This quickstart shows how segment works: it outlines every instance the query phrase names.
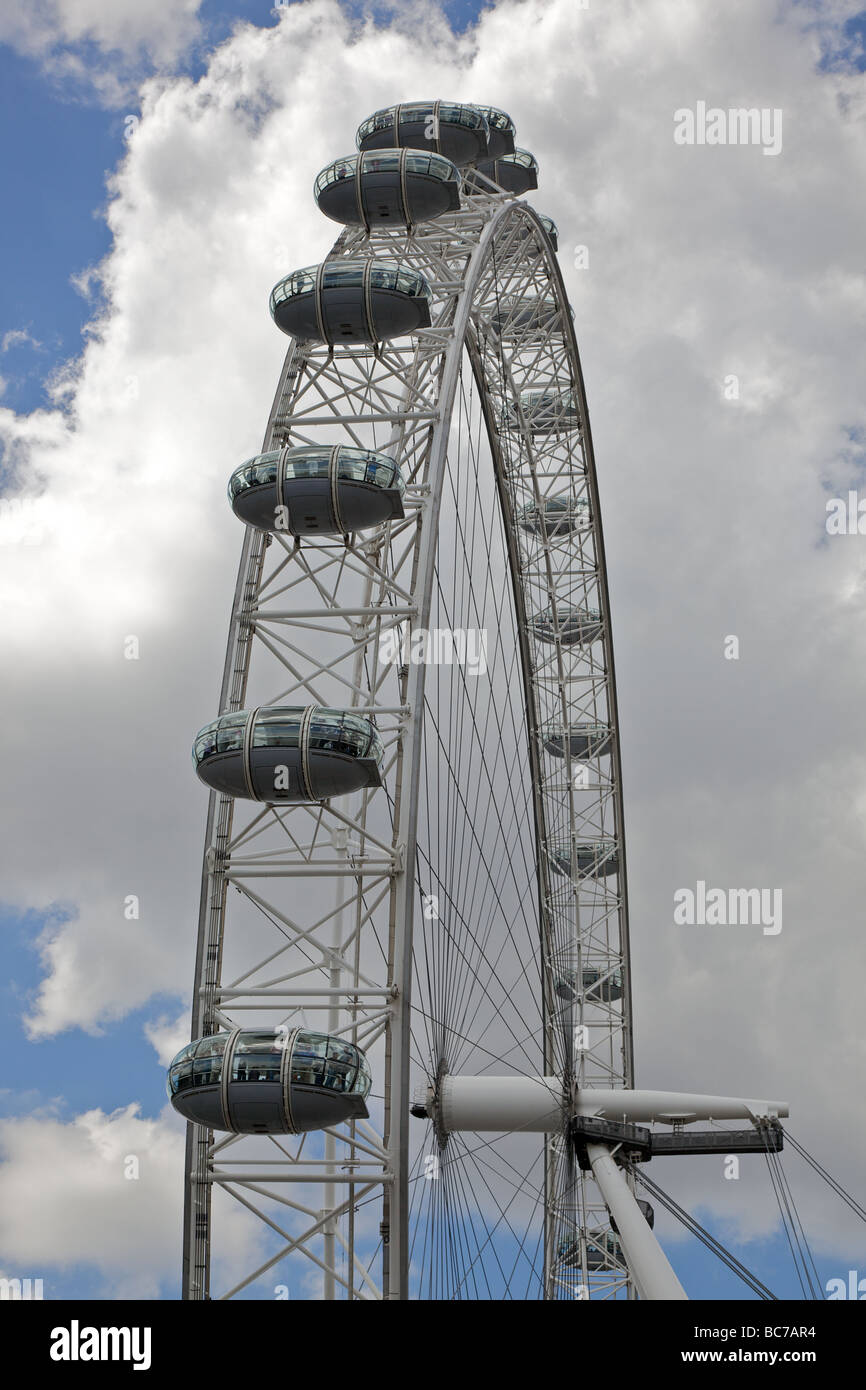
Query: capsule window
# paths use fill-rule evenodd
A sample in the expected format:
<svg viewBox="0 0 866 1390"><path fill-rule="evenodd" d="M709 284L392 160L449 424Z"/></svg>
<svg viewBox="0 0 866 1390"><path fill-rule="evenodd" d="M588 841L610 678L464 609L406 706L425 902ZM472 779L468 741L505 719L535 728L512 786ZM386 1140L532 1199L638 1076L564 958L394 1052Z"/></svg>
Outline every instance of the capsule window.
<svg viewBox="0 0 866 1390"><path fill-rule="evenodd" d="M256 1032L250 1031L240 1035L237 1040L232 1060L232 1080L242 1082L279 1082L280 1078L283 1052L280 1043L273 1031L267 1032Z"/></svg>
<svg viewBox="0 0 866 1390"><path fill-rule="evenodd" d="M217 733L216 740L216 752L223 753L242 749L244 741L245 725L245 719L242 724L220 728Z"/></svg>
<svg viewBox="0 0 866 1390"><path fill-rule="evenodd" d="M357 164L356 156L352 158L340 161L332 165L329 171L330 177L328 182L334 182L355 176Z"/></svg>
<svg viewBox="0 0 866 1390"><path fill-rule="evenodd" d="M305 452L286 459L285 478L310 478L327 476L329 466L330 450L312 450L309 453Z"/></svg>
<svg viewBox="0 0 866 1390"><path fill-rule="evenodd" d="M322 1086L325 1070L325 1056L328 1040L327 1036L318 1034L300 1033L296 1038L291 1061L291 1080L297 1084Z"/></svg>
<svg viewBox="0 0 866 1390"><path fill-rule="evenodd" d="M400 164L400 152L371 152L364 155L362 166L362 172L394 172L399 170Z"/></svg>
<svg viewBox="0 0 866 1390"><path fill-rule="evenodd" d="M354 1077L355 1068L347 1064L329 1060L326 1066L323 1083L326 1088L341 1091L347 1091L351 1089L351 1081Z"/></svg>
<svg viewBox="0 0 866 1390"><path fill-rule="evenodd" d="M370 283L372 287L385 290L392 290L396 289L397 271L378 266L372 266L370 274Z"/></svg>
<svg viewBox="0 0 866 1390"><path fill-rule="evenodd" d="M198 765L205 758L216 752L216 731L215 726L211 726L201 732L195 741L193 753L194 764Z"/></svg>
<svg viewBox="0 0 866 1390"><path fill-rule="evenodd" d="M277 747L297 749L299 745L301 720L299 716L290 717L283 714L259 714L253 732L252 747Z"/></svg>
<svg viewBox="0 0 866 1390"><path fill-rule="evenodd" d="M344 728L341 723L318 721L314 717L310 727L310 745L312 749L325 752L333 752L361 758L365 755L369 736L367 732L363 733Z"/></svg>
<svg viewBox="0 0 866 1390"><path fill-rule="evenodd" d="M171 1094L176 1094L185 1089L189 1088L193 1083L192 1069L194 1064L189 1060L177 1066L172 1067L169 1074L169 1081Z"/></svg>
<svg viewBox="0 0 866 1390"><path fill-rule="evenodd" d="M355 287L361 284L363 279L363 264L350 262L345 265L330 264L325 267L323 283L326 288L345 287Z"/></svg>
<svg viewBox="0 0 866 1390"><path fill-rule="evenodd" d="M249 482L251 486L259 486L269 484L273 484L276 480L278 464L278 456L267 457L263 456L256 464L251 467L248 473Z"/></svg>
<svg viewBox="0 0 866 1390"><path fill-rule="evenodd" d="M284 297L292 296L310 292L315 289L315 274L305 269L293 273L284 283Z"/></svg>

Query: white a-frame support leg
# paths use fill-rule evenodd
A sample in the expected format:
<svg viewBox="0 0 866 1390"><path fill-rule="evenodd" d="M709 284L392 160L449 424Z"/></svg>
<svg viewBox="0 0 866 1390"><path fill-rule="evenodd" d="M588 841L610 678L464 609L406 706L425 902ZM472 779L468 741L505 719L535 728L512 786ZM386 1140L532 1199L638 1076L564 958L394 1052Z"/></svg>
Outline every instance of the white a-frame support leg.
<svg viewBox="0 0 866 1390"><path fill-rule="evenodd" d="M621 1169L614 1160L607 1146L590 1142L586 1146L594 1177L615 1222L628 1265L641 1300L686 1300L687 1296L626 1181Z"/></svg>

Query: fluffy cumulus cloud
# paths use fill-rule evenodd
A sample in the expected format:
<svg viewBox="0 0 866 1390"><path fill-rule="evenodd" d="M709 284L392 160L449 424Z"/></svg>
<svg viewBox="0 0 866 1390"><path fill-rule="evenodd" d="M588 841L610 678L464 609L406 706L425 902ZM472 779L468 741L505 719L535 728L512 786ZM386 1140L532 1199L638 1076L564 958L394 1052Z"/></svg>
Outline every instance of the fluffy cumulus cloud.
<svg viewBox="0 0 866 1390"><path fill-rule="evenodd" d="M0 1243L7 1278L43 1278L45 1299L52 1297L52 1283L70 1269L90 1268L99 1285L95 1296L114 1299L161 1297L176 1282L182 1206L183 1126L170 1110L155 1119L142 1118L135 1104L108 1114L96 1108L68 1122L46 1114L0 1121ZM255 1260L258 1233L227 1203L221 1227L225 1259Z"/></svg>
<svg viewBox="0 0 866 1390"><path fill-rule="evenodd" d="M160 1064L167 1067L180 1050L189 1040L189 1011L185 1010L175 1019L163 1015L145 1025L145 1035L156 1051Z"/></svg>
<svg viewBox="0 0 866 1390"><path fill-rule="evenodd" d="M164 991L183 993L191 979L205 795L188 766L191 734L213 714L241 533L223 498L228 472L258 448L285 344L267 318L267 293L279 274L322 257L336 233L313 206L311 180L326 161L351 149L357 121L380 104L437 94L507 107L542 166L536 205L555 219L586 372L606 531L622 720L640 1084L789 1099L794 1130L856 1187L864 1118L849 1113L864 1055L859 1034L866 764L859 737L866 652L864 539L826 534L825 502L863 484L863 79L839 58L841 25L854 8L734 1L718 8L667 0L579 7L570 0L501 0L459 41L430 6L400 6L387 29L351 19L334 0L287 8L272 30L243 25L212 56L201 80L156 78L142 88L141 121L111 182L111 252L99 270L103 306L52 407L23 418L0 408L0 434L17 488L42 508L29 542L0 547L6 654L2 821L5 895L21 909L70 904L73 915L42 941L45 977L29 1019L34 1034L98 1026ZM783 890L783 930L773 937L754 927L675 926L673 894L696 884ZM701 103L782 110L782 153L766 158L759 146L677 146L673 112ZM760 1227L759 1206L735 1182L710 1185L692 1168L677 1188ZM59 5L67 25L118 46L126 6ZM167 22L166 45L195 17L196 5L130 6L137 24ZM82 1116L71 1132L85 1153L96 1123ZM161 1021L151 1039L163 1056L176 1030ZM100 1117L97 1133L145 1121ZM819 1213L825 1235L841 1238L842 1226ZM16 1153L37 1138L20 1121ZM9 1220L23 1245L24 1220L14 1205ZM739 659L724 657L729 636L739 639Z"/></svg>
<svg viewBox="0 0 866 1390"><path fill-rule="evenodd" d="M37 61L50 76L90 90L110 105L124 98L137 74L172 65L189 51L201 32L199 17L202 0L149 0L145 5L135 0L34 0L24 7L13 0L0 0L0 39L21 54Z"/></svg>

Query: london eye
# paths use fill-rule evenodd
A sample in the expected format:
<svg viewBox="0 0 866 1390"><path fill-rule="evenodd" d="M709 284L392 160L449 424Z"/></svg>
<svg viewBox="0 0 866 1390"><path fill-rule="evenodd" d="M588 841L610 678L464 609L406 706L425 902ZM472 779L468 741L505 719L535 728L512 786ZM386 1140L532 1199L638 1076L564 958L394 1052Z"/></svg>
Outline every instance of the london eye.
<svg viewBox="0 0 866 1390"><path fill-rule="evenodd" d="M540 181L535 157L516 145L513 120L498 108L434 101L384 108L360 124L355 151L336 159L314 181L319 210L342 227L325 261L285 273L271 292L271 319L290 341L260 451L238 462L226 482L242 545L222 682L194 740L193 761L208 796L190 1041L168 1071L171 1101L187 1121L183 1288L187 1299L290 1296L352 1299L563 1299L685 1296L652 1232L653 1208L635 1196L635 1168L654 1154L691 1151L777 1150L784 1103L635 1090L622 773L612 633L596 467L574 321L557 258L557 228L524 199ZM222 1236L232 1207L250 1222L249 1261L240 1265ZM742 1121L741 1130L693 1129L699 1122Z"/></svg>

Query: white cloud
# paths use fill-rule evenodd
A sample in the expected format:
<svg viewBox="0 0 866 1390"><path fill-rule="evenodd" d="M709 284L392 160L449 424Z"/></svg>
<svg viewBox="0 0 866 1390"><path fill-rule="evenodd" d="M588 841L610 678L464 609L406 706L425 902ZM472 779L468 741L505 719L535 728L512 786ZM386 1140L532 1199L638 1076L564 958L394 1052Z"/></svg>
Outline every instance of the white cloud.
<svg viewBox="0 0 866 1390"><path fill-rule="evenodd" d="M161 1066L167 1067L189 1040L190 1024L189 1010L185 1010L176 1019L171 1019L164 1015L144 1026L145 1035L156 1051Z"/></svg>
<svg viewBox="0 0 866 1390"><path fill-rule="evenodd" d="M22 329L13 329L6 332L0 341L0 353L5 353L12 349L28 344L37 350L43 345L26 330Z"/></svg>
<svg viewBox="0 0 866 1390"><path fill-rule="evenodd" d="M0 42L5 42L22 55L37 60L49 76L91 86L109 106L123 100L136 76L156 68L172 67L200 37L199 11L203 0L149 0L145 5L134 0L36 0L23 7L12 0L2 0L0 7Z"/></svg>
<svg viewBox="0 0 866 1390"><path fill-rule="evenodd" d="M855 537L824 543L824 501L863 480L863 138L853 118L859 76L817 73L815 63L839 5L822 17L742 0L710 12L669 0L580 11L568 0L500 2L465 39L448 38L437 16L405 9L397 29L352 28L335 2L289 8L271 31L244 26L214 54L201 81L159 79L144 87L141 122L112 184L112 250L101 271L107 305L60 397L69 407L21 417L0 409L0 432L23 485L46 487L58 520L41 546L0 547L7 677L1 841L11 851L4 892L23 907L72 902L79 916L43 941L48 973L32 1018L36 1034L100 1025L167 989L185 993L191 981L205 795L188 765L191 735L213 713L241 532L223 500L228 472L258 447L285 344L267 318L267 293L280 273L323 256L337 230L316 213L309 186L322 164L352 147L356 123L380 104L432 93L498 103L511 111L542 167L536 206L555 217L587 378L605 523L620 690L632 908L639 1084L728 1093L763 1091L792 1101L791 1128L813 1149L837 1148L841 1175L853 1188L864 1120L848 1114L858 1083L865 761L859 736L866 651L863 557ZM779 939L673 926L672 892L697 880L784 888L786 925ZM699 99L784 109L785 150L772 161L755 149L675 147L672 112ZM720 384L729 372L740 376L740 401L723 401ZM723 637L741 636L740 662L722 659ZM577 244L590 247L590 270L571 268ZM140 637L140 661L123 660L126 635ZM127 895L140 896L140 919L123 918ZM150 1039L163 1054L170 1030L157 1024ZM732 1183L719 1204L740 1200Z"/></svg>
<svg viewBox="0 0 866 1390"><path fill-rule="evenodd" d="M135 1103L108 1114L94 1108L68 1122L45 1116L0 1121L0 1247L8 1277L43 1277L45 1298L52 1298L51 1275L78 1265L91 1266L104 1280L101 1297L146 1299L165 1296L166 1284L176 1285L178 1274L178 1242L181 1225L184 1128L168 1107L157 1119L142 1117ZM221 1242L227 1258L253 1259L258 1255L257 1235L228 1204L221 1223Z"/></svg>

